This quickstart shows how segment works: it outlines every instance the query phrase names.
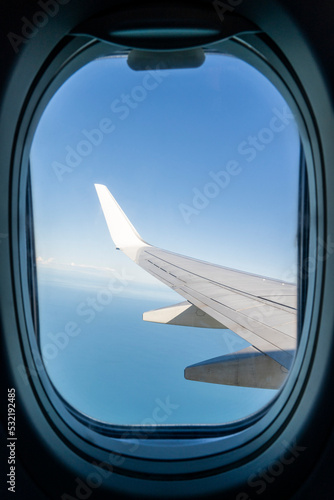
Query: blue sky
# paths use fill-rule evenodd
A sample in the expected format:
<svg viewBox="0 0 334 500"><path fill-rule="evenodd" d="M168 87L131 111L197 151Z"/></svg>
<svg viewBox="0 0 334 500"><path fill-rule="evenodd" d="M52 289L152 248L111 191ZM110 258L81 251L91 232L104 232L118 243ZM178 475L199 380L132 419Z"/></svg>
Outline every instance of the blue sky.
<svg viewBox="0 0 334 500"><path fill-rule="evenodd" d="M143 271L115 248L109 235L94 187L94 183L106 184L142 237L153 245L221 265L280 279L293 281L295 277L297 246L296 236L297 228L299 139L297 127L284 99L263 75L243 61L232 56L208 55L202 67L195 69L147 71L133 71L127 66L126 57L106 58L92 62L73 75L61 88L50 102L39 123L31 150L31 168L39 277L40 281L79 288L101 286L115 271L130 277L119 297L129 297L137 302L146 299L160 300L162 306L181 301L180 297Z"/></svg>

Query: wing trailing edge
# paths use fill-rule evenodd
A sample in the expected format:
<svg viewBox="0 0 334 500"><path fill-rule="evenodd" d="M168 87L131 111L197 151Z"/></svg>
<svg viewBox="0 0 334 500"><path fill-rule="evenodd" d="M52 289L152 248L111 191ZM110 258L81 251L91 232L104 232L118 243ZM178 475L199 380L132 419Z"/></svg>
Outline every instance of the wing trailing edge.
<svg viewBox="0 0 334 500"><path fill-rule="evenodd" d="M143 320L145 321L166 324L204 328L225 329L226 327L206 313L189 302L185 301L178 304L146 312L143 315Z"/></svg>
<svg viewBox="0 0 334 500"><path fill-rule="evenodd" d="M282 385L287 377L288 371L272 358L253 347L250 346L242 350L232 354L228 354L220 357L207 360L185 368L184 375L187 380L218 384L256 388L273 389L279 389Z"/></svg>

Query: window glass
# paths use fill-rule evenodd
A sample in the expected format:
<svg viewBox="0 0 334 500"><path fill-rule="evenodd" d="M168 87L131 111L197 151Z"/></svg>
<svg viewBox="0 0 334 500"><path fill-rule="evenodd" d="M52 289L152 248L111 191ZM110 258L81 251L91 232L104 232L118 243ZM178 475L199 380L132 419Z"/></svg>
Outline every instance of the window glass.
<svg viewBox="0 0 334 500"><path fill-rule="evenodd" d="M39 344L47 372L54 386L68 403L86 415L111 424L221 424L241 419L263 408L277 393L278 389L236 386L204 381L211 369L187 371L197 381L185 378L185 368L244 349L251 344L230 329L210 328L143 322L143 313L183 302L186 298L141 268L123 252L114 247L94 184L106 186L142 238L153 246L209 263L261 276L261 280L272 279L287 289L281 309L296 309L298 202L300 159L300 138L292 112L279 92L262 74L245 62L232 56L207 53L203 64L196 68L163 69L159 66L136 71L130 68L125 57L101 58L86 65L65 82L48 104L37 127L30 155L39 313ZM252 293L260 301L280 302L276 295L263 299L264 292L253 288ZM249 298L249 291L243 289L239 305L233 306L238 313L247 308L241 299ZM278 323L271 312L263 317L275 330ZM293 338L292 325L284 330ZM216 282L211 268L210 283Z"/></svg>

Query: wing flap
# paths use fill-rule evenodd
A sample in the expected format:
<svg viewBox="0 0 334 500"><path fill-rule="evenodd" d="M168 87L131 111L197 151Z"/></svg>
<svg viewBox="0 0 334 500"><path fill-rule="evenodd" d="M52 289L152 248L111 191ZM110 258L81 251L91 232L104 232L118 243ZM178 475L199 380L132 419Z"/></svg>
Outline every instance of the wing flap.
<svg viewBox="0 0 334 500"><path fill-rule="evenodd" d="M185 301L178 304L146 312L142 315L144 321L175 325L205 328L224 329L226 327L202 310L187 301Z"/></svg>
<svg viewBox="0 0 334 500"><path fill-rule="evenodd" d="M204 361L185 368L184 375L187 380L226 385L271 389L279 389L282 385L287 377L288 371L268 355L264 354L253 347L248 347L235 353Z"/></svg>
<svg viewBox="0 0 334 500"><path fill-rule="evenodd" d="M266 328L266 325L262 325L254 320L246 320L242 318L241 314L231 309L225 308L222 304L211 306L210 301L207 297L200 296L194 291L189 292L184 288L174 290L198 307L202 309L213 317L218 321L222 322L225 326L233 331L262 352L270 352L270 356L286 368L289 369L293 361L295 346L295 340L286 335L283 337L280 346L276 336L276 332L271 328Z"/></svg>

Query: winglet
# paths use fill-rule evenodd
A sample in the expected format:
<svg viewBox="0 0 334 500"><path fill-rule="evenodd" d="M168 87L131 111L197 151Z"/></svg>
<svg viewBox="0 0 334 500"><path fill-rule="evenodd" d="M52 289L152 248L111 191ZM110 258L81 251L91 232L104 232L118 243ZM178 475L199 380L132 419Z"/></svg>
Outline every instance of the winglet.
<svg viewBox="0 0 334 500"><path fill-rule="evenodd" d="M136 254L136 250L146 246L151 246L143 240L138 233L112 195L105 185L95 184L95 186L99 199L108 227L112 239L117 249L121 250L133 260L135 260Z"/></svg>

